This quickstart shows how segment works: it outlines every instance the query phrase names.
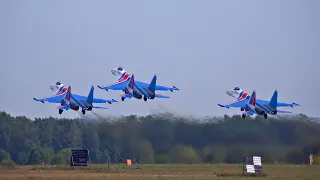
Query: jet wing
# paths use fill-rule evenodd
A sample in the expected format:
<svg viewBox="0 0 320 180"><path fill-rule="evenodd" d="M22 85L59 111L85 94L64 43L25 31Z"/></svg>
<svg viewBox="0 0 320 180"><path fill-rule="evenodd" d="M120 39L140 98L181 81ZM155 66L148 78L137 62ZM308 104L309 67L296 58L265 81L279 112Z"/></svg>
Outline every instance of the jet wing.
<svg viewBox="0 0 320 180"><path fill-rule="evenodd" d="M43 103L46 101L50 103L61 103L65 95L64 93L62 94L49 97L41 98L42 99L32 98L36 101L39 101Z"/></svg>
<svg viewBox="0 0 320 180"><path fill-rule="evenodd" d="M124 94L121 95L121 96L123 99L128 98L130 99L134 96L130 93L126 94L128 93Z"/></svg>
<svg viewBox="0 0 320 180"><path fill-rule="evenodd" d="M245 99L238 101L223 105L221 104L217 104L221 107L230 108L230 107L239 108L245 108L248 101L248 99Z"/></svg>
<svg viewBox="0 0 320 180"><path fill-rule="evenodd" d="M108 89L113 90L125 90L126 86L128 82L126 82L129 80L125 80L127 81L117 82L109 85L103 86L101 86L97 85L97 87L101 88L99 89L110 90ZM180 90L174 86L172 87L168 87L156 85L155 90L164 91L169 91ZM143 88L148 88L150 84L142 82L138 81L135 81L135 84L140 87Z"/></svg>
<svg viewBox="0 0 320 180"><path fill-rule="evenodd" d="M286 107L301 106L299 104L293 103L289 103L277 102L277 107ZM269 104L269 101L262 100L258 100L257 98L256 102L260 104L264 104L262 105L266 104Z"/></svg>
<svg viewBox="0 0 320 180"><path fill-rule="evenodd" d="M113 100L108 100L97 98L93 98L93 103L107 103L118 102L116 100L112 99ZM86 96L76 95L78 94L73 94L73 96L77 99L81 101L82 100L86 101L87 99L87 97Z"/></svg>
<svg viewBox="0 0 320 180"><path fill-rule="evenodd" d="M278 113L282 113L289 114L293 112L287 111L277 110Z"/></svg>
<svg viewBox="0 0 320 180"><path fill-rule="evenodd" d="M156 85L155 90L164 91L169 91L180 90L174 86L172 87L168 87ZM135 81L136 85L137 85L142 88L148 88L150 84L138 81Z"/></svg>
<svg viewBox="0 0 320 180"><path fill-rule="evenodd" d="M128 81L123 81L121 82L117 82L109 85L103 86L102 86L97 85L97 87L101 88L99 89L110 90L108 89L113 90L125 90L127 82Z"/></svg>
<svg viewBox="0 0 320 180"><path fill-rule="evenodd" d="M287 111L277 110L278 113L289 114L293 112ZM254 111L248 111L244 113L247 115L252 115L257 113Z"/></svg>
<svg viewBox="0 0 320 180"><path fill-rule="evenodd" d="M161 94L155 94L155 97L158 98L171 98L169 96L165 96Z"/></svg>

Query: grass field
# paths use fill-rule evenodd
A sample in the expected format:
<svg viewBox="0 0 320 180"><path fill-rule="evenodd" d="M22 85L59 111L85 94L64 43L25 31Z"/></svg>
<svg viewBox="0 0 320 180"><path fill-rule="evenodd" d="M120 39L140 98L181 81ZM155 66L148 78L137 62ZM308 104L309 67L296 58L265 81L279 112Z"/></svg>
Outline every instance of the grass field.
<svg viewBox="0 0 320 180"><path fill-rule="evenodd" d="M82 180L86 179L91 180L109 179L115 180L158 179L188 180L195 179L223 179L221 180L248 179L271 180L271 179L300 180L320 180L320 165L315 165L311 166L305 165L264 165L263 167L264 175L260 177L251 177L242 175L242 165L228 165L224 164L218 165L219 164L209 165L205 164L193 165L177 164L179 165L164 165L133 165L129 167L121 165L110 165L110 171L108 172L106 165L90 165L90 167L73 168L66 166L17 166L14 168L0 167L0 179L13 180L13 179L36 180L41 179L51 180L55 179L66 180L73 180L77 179Z"/></svg>

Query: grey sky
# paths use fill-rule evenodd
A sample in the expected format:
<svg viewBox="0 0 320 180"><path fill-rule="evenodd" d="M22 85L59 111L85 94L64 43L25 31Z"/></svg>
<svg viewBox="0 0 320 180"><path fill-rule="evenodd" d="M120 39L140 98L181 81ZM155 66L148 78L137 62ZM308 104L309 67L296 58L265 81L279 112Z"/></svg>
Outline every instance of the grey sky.
<svg viewBox="0 0 320 180"><path fill-rule="evenodd" d="M225 94L225 90L238 86L251 93L254 88L259 99L269 99L275 89L279 90L279 101L300 103L302 106L290 110L297 113L304 113L310 116L320 116L319 106L320 24L320 0L299 0L229 1L197 0L127 1L67 1L1 0L0 5L0 37L1 93L0 110L4 110L13 115L24 115L30 117L52 116L57 117L78 117L78 113L69 111L60 116L54 104L44 104L34 101L33 97L44 97L52 94L49 85L57 81L72 85L73 92L86 95L91 85L105 85L118 80L109 72L113 68L121 66L130 73L135 73L136 79L149 82L155 72L158 76L158 84L178 87L182 90L174 93L162 92L172 98L168 99L158 99L148 102L133 99L107 106L110 110L96 112L105 114L120 115L136 114L141 115L156 111L161 112L166 111L188 115L208 116L240 113L240 109L230 110L218 107L217 103L227 103L235 100ZM108 92L95 88L96 97L120 100L120 91Z"/></svg>

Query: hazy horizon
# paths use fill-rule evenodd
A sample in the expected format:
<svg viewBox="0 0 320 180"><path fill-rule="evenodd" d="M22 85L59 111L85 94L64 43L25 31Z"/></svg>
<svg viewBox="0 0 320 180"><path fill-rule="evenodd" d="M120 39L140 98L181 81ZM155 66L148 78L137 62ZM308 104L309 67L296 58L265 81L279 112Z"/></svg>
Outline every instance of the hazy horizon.
<svg viewBox="0 0 320 180"><path fill-rule="evenodd" d="M302 106L281 109L314 117L320 117L318 109L319 70L320 46L320 23L318 19L320 15L320 1L313 0L305 1L292 0L232 1L213 1L209 0L197 1L186 0L168 1L58 1L36 1L2 0L0 4L0 36L1 94L0 111L5 111L14 116L21 115L29 117L78 117L80 113L72 111L64 111L62 115L58 114L57 104L34 102L33 97L40 98L54 95L48 86L58 81L71 86L74 93L87 95L91 85L95 86L95 97L107 99L117 99L118 103L104 105L109 110L96 110L97 113L105 115L144 115L156 112L168 112L188 116L217 116L241 114L240 109L227 109L219 107L217 103L224 104L234 101L225 91L237 86L250 93L256 89L258 99L269 100L275 88L279 91L279 101L291 103L296 102ZM159 85L176 86L181 91L159 93L170 96L170 99L157 99L145 102L137 99L126 99L123 103L120 98L121 91L102 91L96 85L106 85L118 80L111 73L111 68L123 67L130 74L134 73L136 80L150 82L153 75L157 73Z"/></svg>

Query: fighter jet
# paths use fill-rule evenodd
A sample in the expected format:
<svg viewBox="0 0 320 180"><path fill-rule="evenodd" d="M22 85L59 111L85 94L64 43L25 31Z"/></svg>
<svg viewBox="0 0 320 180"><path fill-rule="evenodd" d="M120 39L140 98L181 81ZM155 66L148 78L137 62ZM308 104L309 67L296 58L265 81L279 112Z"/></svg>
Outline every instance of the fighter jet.
<svg viewBox="0 0 320 180"><path fill-rule="evenodd" d="M134 75L133 73L131 77L129 77L128 82L125 88L125 94L121 95L121 99L123 102L125 98L129 98L130 99L133 97L137 99L142 99L143 95L144 97L144 101L147 101L147 99L162 98L169 98L168 96L164 96L160 94L156 94L155 91L157 77L155 74L149 86L144 88L139 86L135 81L134 79Z"/></svg>
<svg viewBox="0 0 320 180"><path fill-rule="evenodd" d="M93 107L93 103L107 103L112 104L112 102L117 102L117 101L113 99L111 100L107 100L95 98L93 96L94 91L94 87L92 86L89 93L87 97L76 94L71 93L71 86L67 87L65 87L62 83L58 82L55 84L49 85L51 90L56 92L57 93L53 96L39 99L35 98L32 98L36 101L42 102L43 103L46 101L50 103L58 103L61 105L56 107L59 109L59 114L62 114L63 110L67 110L71 109L75 111L81 110L81 111L84 115L86 111L92 111L93 108L108 109L104 107L94 106Z"/></svg>
<svg viewBox="0 0 320 180"><path fill-rule="evenodd" d="M128 83L128 81L131 76L131 75L126 72L122 67L117 67L119 68L113 69L112 68L111 73L116 76L120 79L116 82L112 84L104 86L102 86L96 85L101 89L103 89L107 91L110 89L113 90L120 90L124 91L126 90L126 86ZM155 90L164 91L169 91L173 92L175 90L180 90L174 86L172 87L158 86L157 84L155 87ZM147 88L151 85L146 83L138 81L135 81L135 84L141 88Z"/></svg>
<svg viewBox="0 0 320 180"><path fill-rule="evenodd" d="M273 95L270 100L270 101L256 99L254 96L255 101L254 112L259 115L263 115L266 120L268 116L268 114L272 115L276 115L278 113L290 113L292 112L278 110L277 107L287 107L300 106L299 104L295 103L288 103L278 102L278 92L279 91L275 90ZM235 87L235 88L226 92L229 96L236 97L237 99L235 102L223 105L219 104L218 105L222 107L228 108L232 107L236 108L240 108L241 111L248 111L249 113L243 113L242 116L243 119L249 114L249 115L254 114L248 107L248 103L250 104L248 101L250 100L250 96L248 94L238 87ZM254 91L253 95L256 96L256 94Z"/></svg>

